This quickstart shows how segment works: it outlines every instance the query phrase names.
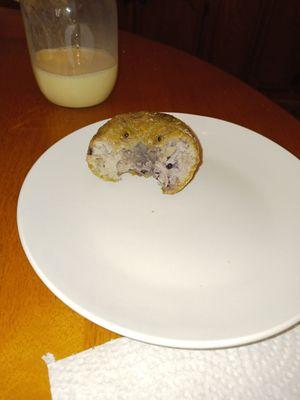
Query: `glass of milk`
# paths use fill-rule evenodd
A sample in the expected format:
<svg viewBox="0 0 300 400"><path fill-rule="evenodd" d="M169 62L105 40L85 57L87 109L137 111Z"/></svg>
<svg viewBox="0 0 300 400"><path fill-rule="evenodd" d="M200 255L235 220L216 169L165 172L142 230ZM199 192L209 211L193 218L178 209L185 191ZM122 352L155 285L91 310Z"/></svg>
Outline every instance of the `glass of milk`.
<svg viewBox="0 0 300 400"><path fill-rule="evenodd" d="M115 0L21 0L21 7L32 65L35 77L41 91L47 99L56 104L68 107L87 107L101 103L109 96L116 82L118 66L117 21L117 9Z"/></svg>

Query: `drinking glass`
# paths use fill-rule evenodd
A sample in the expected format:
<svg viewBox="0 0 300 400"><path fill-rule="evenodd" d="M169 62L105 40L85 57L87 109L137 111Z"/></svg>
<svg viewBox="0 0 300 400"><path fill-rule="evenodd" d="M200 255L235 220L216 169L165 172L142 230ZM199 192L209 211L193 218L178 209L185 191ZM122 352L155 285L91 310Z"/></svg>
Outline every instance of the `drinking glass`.
<svg viewBox="0 0 300 400"><path fill-rule="evenodd" d="M47 99L56 104L68 107L84 107L96 105L104 101L110 94L116 82L118 66L117 21L117 8L115 0L21 0L21 7L31 61L36 80L41 91Z"/></svg>

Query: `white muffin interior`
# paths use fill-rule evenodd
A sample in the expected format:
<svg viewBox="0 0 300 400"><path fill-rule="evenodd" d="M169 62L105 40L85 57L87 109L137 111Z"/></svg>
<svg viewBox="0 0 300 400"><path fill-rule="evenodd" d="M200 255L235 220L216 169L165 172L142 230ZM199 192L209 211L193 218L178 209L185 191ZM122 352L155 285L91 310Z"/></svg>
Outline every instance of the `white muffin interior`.
<svg viewBox="0 0 300 400"><path fill-rule="evenodd" d="M193 146L186 140L180 138L175 140L171 139L165 142L164 145L156 146L146 146L143 142L138 142L130 147L126 146L122 147L117 151L111 146L110 142L103 140L94 142L93 146L88 149L88 161L95 173L108 180L118 181L121 175L128 172L147 177L152 176L159 182L163 189L171 189L185 180L196 163L197 155Z"/></svg>

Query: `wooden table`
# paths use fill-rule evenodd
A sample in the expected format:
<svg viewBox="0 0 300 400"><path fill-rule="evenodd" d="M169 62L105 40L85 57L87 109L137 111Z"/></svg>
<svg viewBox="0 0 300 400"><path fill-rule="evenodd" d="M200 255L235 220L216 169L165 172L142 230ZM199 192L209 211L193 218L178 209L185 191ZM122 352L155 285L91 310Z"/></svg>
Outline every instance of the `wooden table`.
<svg viewBox="0 0 300 400"><path fill-rule="evenodd" d="M175 111L199 114L227 120L247 127L275 141L297 156L300 154L300 123L276 105L243 83L194 57L174 49L124 32L120 32L120 74L115 90L105 103L92 108L82 109L68 109L49 103L39 92L32 73L19 12L0 8L0 36L1 40L0 67L0 102L1 106L0 157L1 162L0 189L1 224L0 231L0 399L50 399L47 369L40 357L49 351L61 358L117 337L117 335L93 324L70 309L51 293L39 279L30 265L20 245L16 223L16 208L19 191L26 174L34 162L45 150L59 139L78 128L122 112L141 110Z"/></svg>

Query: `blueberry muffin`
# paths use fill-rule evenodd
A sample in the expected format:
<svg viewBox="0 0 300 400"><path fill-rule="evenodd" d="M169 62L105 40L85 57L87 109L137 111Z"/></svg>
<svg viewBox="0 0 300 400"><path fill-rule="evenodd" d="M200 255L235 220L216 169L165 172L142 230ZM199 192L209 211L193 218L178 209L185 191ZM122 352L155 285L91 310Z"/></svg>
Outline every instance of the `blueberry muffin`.
<svg viewBox="0 0 300 400"><path fill-rule="evenodd" d="M148 177L155 177L161 186L163 193L168 194L174 194L180 191L191 181L202 162L202 148L196 135L185 123L171 115L157 112L142 112L122 114L115 116L100 128L89 144L87 155L88 166L95 175L105 180L114 182L120 180L120 176L125 173Z"/></svg>

